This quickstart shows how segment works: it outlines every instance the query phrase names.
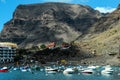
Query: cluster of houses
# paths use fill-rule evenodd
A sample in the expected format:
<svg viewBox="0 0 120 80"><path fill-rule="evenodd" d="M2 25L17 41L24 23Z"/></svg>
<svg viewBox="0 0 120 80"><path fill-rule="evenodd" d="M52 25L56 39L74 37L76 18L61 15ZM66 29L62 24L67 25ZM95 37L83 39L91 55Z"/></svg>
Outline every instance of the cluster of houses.
<svg viewBox="0 0 120 80"><path fill-rule="evenodd" d="M5 63L9 62L7 63L14 62L14 59L16 55L16 51L18 51L16 49L18 48L17 44L9 42L0 42L0 63ZM58 47L55 42L51 42L45 46L47 47L45 48L53 49ZM70 44L68 43L62 43L59 47L62 49L66 49L70 48Z"/></svg>
<svg viewBox="0 0 120 80"><path fill-rule="evenodd" d="M46 46L47 48L52 49L53 49L57 47L55 42L51 42L47 45ZM62 49L68 49L70 46L70 44L68 43L62 43L59 47Z"/></svg>

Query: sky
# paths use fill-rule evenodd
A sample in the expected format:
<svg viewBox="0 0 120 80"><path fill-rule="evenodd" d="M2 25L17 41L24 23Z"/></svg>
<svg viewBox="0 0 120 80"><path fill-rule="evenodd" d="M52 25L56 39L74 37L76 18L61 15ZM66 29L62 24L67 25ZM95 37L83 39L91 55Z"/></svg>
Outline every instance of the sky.
<svg viewBox="0 0 120 80"><path fill-rule="evenodd" d="M116 9L119 4L120 4L120 0L0 0L0 32L3 28L4 24L10 20L11 18L12 20L13 13L18 5L23 4L31 4L38 3L53 2L61 2L73 4L78 4L87 5L97 10L98 10L103 13L111 12Z"/></svg>

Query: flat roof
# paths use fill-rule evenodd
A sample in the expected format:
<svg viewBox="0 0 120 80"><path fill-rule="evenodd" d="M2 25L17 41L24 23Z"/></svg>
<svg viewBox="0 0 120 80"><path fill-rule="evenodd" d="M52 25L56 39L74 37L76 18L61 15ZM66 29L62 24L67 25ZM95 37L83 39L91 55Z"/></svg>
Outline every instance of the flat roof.
<svg viewBox="0 0 120 80"><path fill-rule="evenodd" d="M18 47L17 44L9 42L0 42L0 47L12 47L17 48Z"/></svg>

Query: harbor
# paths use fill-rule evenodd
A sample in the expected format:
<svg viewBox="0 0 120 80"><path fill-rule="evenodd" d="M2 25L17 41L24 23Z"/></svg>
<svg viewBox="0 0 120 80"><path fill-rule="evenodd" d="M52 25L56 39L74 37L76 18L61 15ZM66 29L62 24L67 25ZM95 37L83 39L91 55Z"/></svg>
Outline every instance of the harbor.
<svg viewBox="0 0 120 80"><path fill-rule="evenodd" d="M109 65L105 66L79 66L81 65L73 66L67 66L61 65L63 66L58 66L52 65L54 66L47 66L43 67L39 66L29 67L28 66L14 67L9 68L8 71L4 72L0 72L0 76L1 76L0 80L119 80L120 78L120 67L114 67ZM7 67L2 67L4 68L0 68L3 69L7 69Z"/></svg>

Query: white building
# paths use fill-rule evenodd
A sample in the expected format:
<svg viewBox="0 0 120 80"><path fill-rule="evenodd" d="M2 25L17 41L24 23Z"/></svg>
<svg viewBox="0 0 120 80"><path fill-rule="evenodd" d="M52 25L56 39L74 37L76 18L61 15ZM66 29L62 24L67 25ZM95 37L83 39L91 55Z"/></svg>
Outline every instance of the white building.
<svg viewBox="0 0 120 80"><path fill-rule="evenodd" d="M13 43L5 42L0 42L0 63L13 62L14 62L14 58L16 55L16 51L17 45Z"/></svg>

